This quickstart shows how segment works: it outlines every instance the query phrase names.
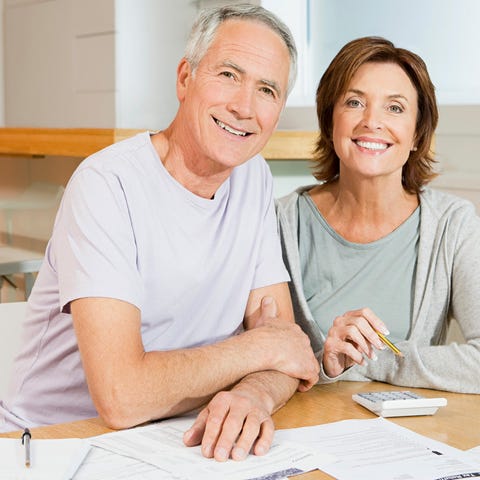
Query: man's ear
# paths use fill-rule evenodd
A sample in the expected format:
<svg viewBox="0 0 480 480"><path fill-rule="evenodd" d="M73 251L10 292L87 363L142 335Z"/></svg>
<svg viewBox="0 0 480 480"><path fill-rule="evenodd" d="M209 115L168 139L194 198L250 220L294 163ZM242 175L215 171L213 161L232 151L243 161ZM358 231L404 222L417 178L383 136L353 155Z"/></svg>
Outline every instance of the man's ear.
<svg viewBox="0 0 480 480"><path fill-rule="evenodd" d="M177 98L181 103L185 97L189 82L192 75L192 71L190 63L188 62L186 58L182 58L177 68L177 79L176 84Z"/></svg>

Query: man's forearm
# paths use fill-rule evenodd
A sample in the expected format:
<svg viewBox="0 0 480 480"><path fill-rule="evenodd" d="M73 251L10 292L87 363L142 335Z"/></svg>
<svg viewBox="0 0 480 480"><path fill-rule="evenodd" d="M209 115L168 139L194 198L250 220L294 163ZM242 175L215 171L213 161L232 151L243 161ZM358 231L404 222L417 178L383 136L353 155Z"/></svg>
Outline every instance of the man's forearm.
<svg viewBox="0 0 480 480"><path fill-rule="evenodd" d="M125 428L154 419L179 414L202 404L217 392L227 389L252 373L273 370L281 372L293 378L313 379L316 375L315 366L310 357L314 358L309 346L308 337L293 323L267 318L263 325L215 344L191 349L145 352L140 333L140 312L133 305L113 299L89 299L72 302L72 313L80 352L91 396L99 414L112 428ZM259 381L252 387L253 380L245 379L245 388L257 392L255 398L261 394L272 410L284 402L294 391L293 385L286 390L284 380L276 387L268 374L264 385Z"/></svg>
<svg viewBox="0 0 480 480"><path fill-rule="evenodd" d="M299 384L299 380L277 371L271 370L252 373L246 376L231 389L240 392L244 392L249 395L254 395L258 400L271 415L281 408L292 396L296 391Z"/></svg>
<svg viewBox="0 0 480 480"><path fill-rule="evenodd" d="M150 420L179 414L202 405L220 390L228 389L246 375L260 368L264 359L255 355L252 342L238 335L218 344L191 349L166 352L147 352L138 360L120 364L109 369L110 380L98 374L89 376L90 388L97 409L104 420L114 428L126 428Z"/></svg>

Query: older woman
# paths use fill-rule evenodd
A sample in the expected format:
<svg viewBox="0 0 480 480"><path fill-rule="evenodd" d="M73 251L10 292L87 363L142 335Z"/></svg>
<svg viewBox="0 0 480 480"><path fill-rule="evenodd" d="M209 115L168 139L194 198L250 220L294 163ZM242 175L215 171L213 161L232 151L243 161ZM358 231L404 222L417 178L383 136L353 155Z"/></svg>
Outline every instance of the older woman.
<svg viewBox="0 0 480 480"><path fill-rule="evenodd" d="M438 117L434 88L423 60L410 51L398 48L384 38L366 37L349 42L335 57L320 81L316 99L320 133L316 147L314 174L320 184L301 188L278 202L278 216L286 263L291 273L291 289L298 322L308 334L322 364L321 383L339 380L373 380L414 387L422 387L480 394L480 219L469 201L427 188L426 184L435 176L430 148ZM452 318L458 320L466 342L445 344L446 331ZM390 336L404 356L394 355L380 340L377 332Z"/></svg>

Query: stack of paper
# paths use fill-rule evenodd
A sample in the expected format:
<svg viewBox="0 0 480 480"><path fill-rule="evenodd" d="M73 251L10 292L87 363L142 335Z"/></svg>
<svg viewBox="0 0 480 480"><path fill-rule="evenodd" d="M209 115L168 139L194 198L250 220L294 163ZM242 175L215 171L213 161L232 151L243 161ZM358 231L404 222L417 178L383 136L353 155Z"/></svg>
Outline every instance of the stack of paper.
<svg viewBox="0 0 480 480"><path fill-rule="evenodd" d="M411 480L451 480L463 478L480 478L480 462L476 460L472 454L420 435L383 418L367 420L347 420L318 426L276 431L276 441L296 441L313 450L336 454L338 461L320 468L338 480L370 480L375 477L384 480L406 479Z"/></svg>
<svg viewBox="0 0 480 480"><path fill-rule="evenodd" d="M159 422L143 427L103 435L91 439L92 444L114 454L124 456L157 467L155 479L221 479L237 480L252 479L267 476L272 479L279 478L314 470L336 459L333 455L317 452L290 442L274 442L268 454L264 456L251 455L241 462L230 460L222 463L203 457L199 447L186 448L182 441L183 434L191 425L194 419L186 417ZM79 471L76 480L89 480L92 473L92 462L86 462ZM144 468L141 463L129 463L132 468ZM141 476L142 479L151 477Z"/></svg>
<svg viewBox="0 0 480 480"><path fill-rule="evenodd" d="M30 467L25 467L25 448L20 439L0 438L0 479L7 480L29 479L34 480L69 480L74 477L75 473L87 454L90 447L89 442L79 439L47 440L31 440L30 451Z"/></svg>
<svg viewBox="0 0 480 480"><path fill-rule="evenodd" d="M370 480L375 477L384 480L450 480L462 478L480 478L480 460L472 453L462 451L415 433L383 418L368 420L349 420L317 426L277 431L270 451L267 455L259 457L251 455L241 462L231 460L220 462L202 457L200 447L186 448L182 442L183 434L191 425L194 418L184 417L151 424L147 426L107 434L89 439L91 446L85 441L77 439L57 440L31 440L31 468L25 468L25 451L20 439L0 439L0 480L24 479L41 480L114 480L212 479L247 480L264 479L276 480L319 468L338 480Z"/></svg>

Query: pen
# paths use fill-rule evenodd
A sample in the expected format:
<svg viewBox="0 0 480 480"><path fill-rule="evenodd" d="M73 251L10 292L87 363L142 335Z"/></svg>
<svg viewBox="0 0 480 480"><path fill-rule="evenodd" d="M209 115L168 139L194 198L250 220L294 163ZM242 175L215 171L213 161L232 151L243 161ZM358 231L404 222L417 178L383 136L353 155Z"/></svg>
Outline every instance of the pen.
<svg viewBox="0 0 480 480"><path fill-rule="evenodd" d="M402 357L404 356L402 352L380 332L375 330L381 341L387 346L397 355Z"/></svg>
<svg viewBox="0 0 480 480"><path fill-rule="evenodd" d="M25 466L29 468L31 464L30 459L30 444L31 434L28 428L25 428L24 432L22 436L22 443L25 447Z"/></svg>

